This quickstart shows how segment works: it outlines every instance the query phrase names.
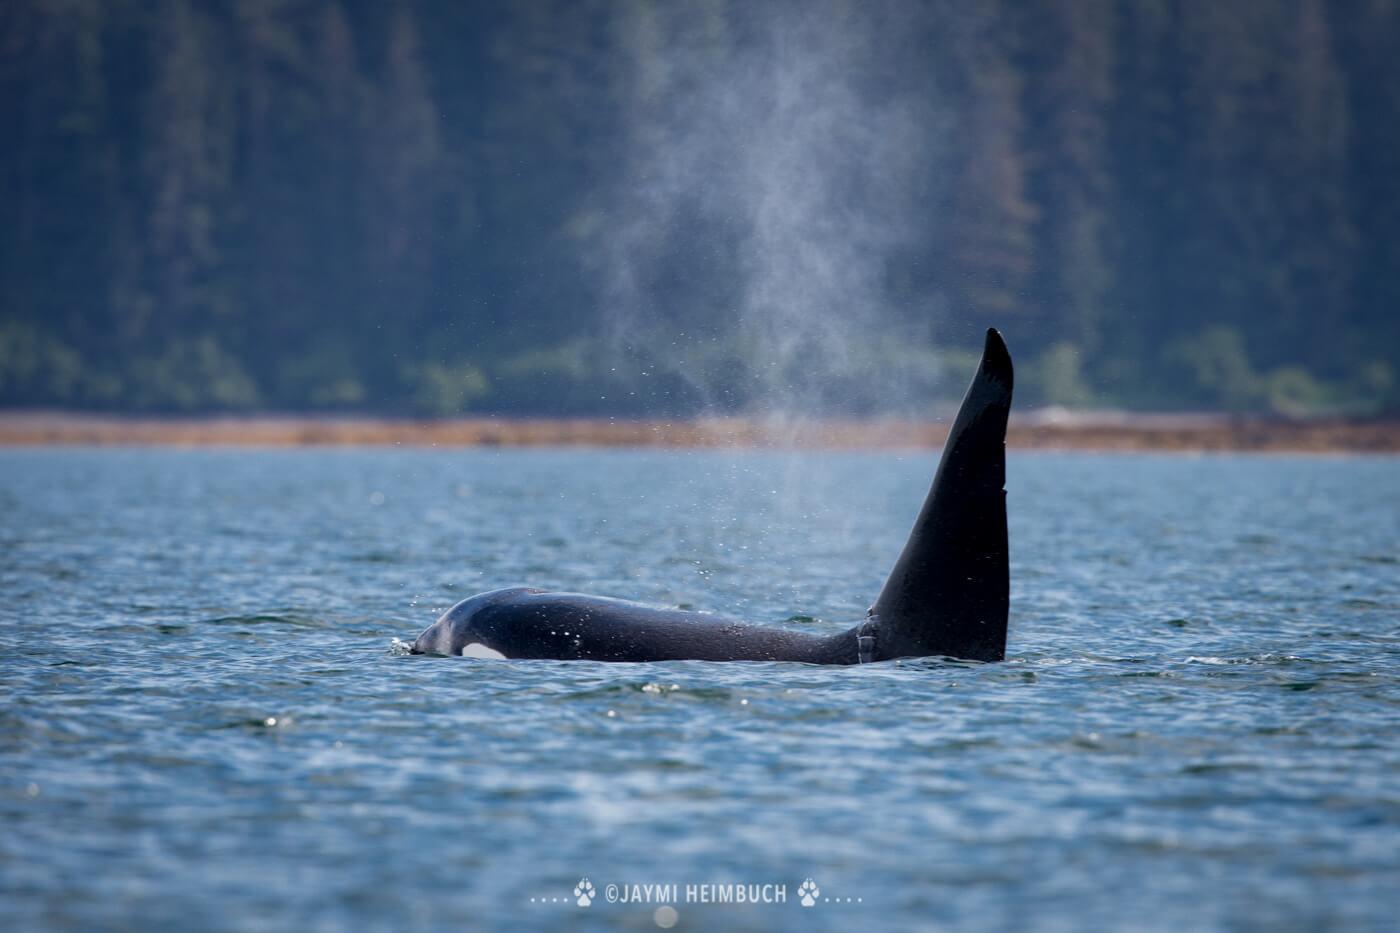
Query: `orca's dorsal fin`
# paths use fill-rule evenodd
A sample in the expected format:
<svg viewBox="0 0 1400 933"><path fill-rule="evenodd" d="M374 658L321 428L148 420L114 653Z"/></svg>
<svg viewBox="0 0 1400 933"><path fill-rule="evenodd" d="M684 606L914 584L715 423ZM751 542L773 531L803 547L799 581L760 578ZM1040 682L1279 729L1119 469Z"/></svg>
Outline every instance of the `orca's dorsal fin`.
<svg viewBox="0 0 1400 933"><path fill-rule="evenodd" d="M948 436L934 481L906 543L870 613L876 625L876 659L937 655L988 661L1004 659L1009 598L1008 543L1005 498L1005 435L1013 388L1012 360L998 331L988 330L983 356Z"/></svg>

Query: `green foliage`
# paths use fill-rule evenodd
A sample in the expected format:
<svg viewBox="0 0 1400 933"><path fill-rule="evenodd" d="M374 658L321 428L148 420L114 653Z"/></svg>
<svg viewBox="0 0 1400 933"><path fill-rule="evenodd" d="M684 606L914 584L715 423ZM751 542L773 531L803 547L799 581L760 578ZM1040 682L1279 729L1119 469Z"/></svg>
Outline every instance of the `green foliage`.
<svg viewBox="0 0 1400 933"><path fill-rule="evenodd" d="M1395 407L1400 403L1400 384L1391 365L1381 360L1374 360L1359 368L1354 389L1359 398L1369 400L1368 409L1379 411Z"/></svg>
<svg viewBox="0 0 1400 933"><path fill-rule="evenodd" d="M407 370L406 379L413 388L412 400L417 410L436 415L456 415L467 409L471 402L487 394L488 384L483 373L474 366L467 364L450 365L432 362L418 365Z"/></svg>
<svg viewBox="0 0 1400 933"><path fill-rule="evenodd" d="M77 353L23 321L0 320L0 398L46 397L56 403L81 403L80 391L85 381L84 367Z"/></svg>
<svg viewBox="0 0 1400 933"><path fill-rule="evenodd" d="M1275 369L1262 380L1267 407L1275 413L1293 416L1307 416L1334 406L1333 391L1301 367L1289 366Z"/></svg>
<svg viewBox="0 0 1400 933"><path fill-rule="evenodd" d="M496 372L507 379L518 378L537 378L541 376L561 376L582 383L594 374L589 361L590 356L596 357L599 351L586 340L576 339L553 347L530 349L506 359L496 367Z"/></svg>
<svg viewBox="0 0 1400 933"><path fill-rule="evenodd" d="M1080 352L1074 344L1067 342L1059 342L1047 348L1031 369L1031 382L1039 388L1043 403L1068 407L1086 407L1092 404L1094 396L1083 375Z"/></svg>
<svg viewBox="0 0 1400 933"><path fill-rule="evenodd" d="M130 366L128 391L135 408L172 409L184 411L242 409L253 407L260 401L256 387L237 359L221 349L212 337L174 340L159 353L138 356Z"/></svg>
<svg viewBox="0 0 1400 933"><path fill-rule="evenodd" d="M1198 334L1177 340L1168 351L1167 357L1182 364L1190 379L1185 388L1208 403L1233 411L1242 411L1256 408L1265 396L1265 388L1250 362L1242 335L1233 326L1210 326Z"/></svg>
<svg viewBox="0 0 1400 933"><path fill-rule="evenodd" d="M1392 372L1387 364L1375 362L1361 368L1350 380L1321 380L1302 366L1286 365L1259 372L1254 365L1240 331L1228 326L1211 326L1191 338L1176 341L1167 356L1180 364L1187 381L1180 389L1182 396L1205 406L1239 412L1263 412L1292 417L1327 415L1362 415L1382 412L1394 405Z"/></svg>

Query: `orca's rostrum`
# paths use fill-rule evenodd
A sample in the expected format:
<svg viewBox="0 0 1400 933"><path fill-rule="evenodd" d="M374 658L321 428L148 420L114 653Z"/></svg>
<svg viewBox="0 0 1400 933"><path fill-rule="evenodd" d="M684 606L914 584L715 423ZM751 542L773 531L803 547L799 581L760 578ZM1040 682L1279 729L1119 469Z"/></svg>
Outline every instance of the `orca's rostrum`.
<svg viewBox="0 0 1400 933"><path fill-rule="evenodd" d="M714 661L794 661L831 664L852 664L908 657L939 656L995 662L1004 659L1009 601L1008 539L1005 500L1005 435L1013 388L1013 364L999 332L989 329L982 358L947 439L933 483L904 548L866 618L842 633L827 636L749 624L713 615L657 608L612 598L516 587L479 594L452 607L417 638L412 653L510 659L544 659L637 662L690 659Z"/></svg>

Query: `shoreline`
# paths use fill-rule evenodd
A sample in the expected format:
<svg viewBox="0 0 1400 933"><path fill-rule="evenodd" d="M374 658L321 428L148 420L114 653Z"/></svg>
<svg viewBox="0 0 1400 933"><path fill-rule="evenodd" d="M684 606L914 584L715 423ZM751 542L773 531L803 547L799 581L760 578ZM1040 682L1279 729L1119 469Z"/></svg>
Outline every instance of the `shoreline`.
<svg viewBox="0 0 1400 933"><path fill-rule="evenodd" d="M43 412L0 412L0 447L128 446L145 447L331 447L335 446L496 447L568 446L733 449L924 449L941 447L949 427L948 421L848 420L786 422L737 417L682 420L581 418L554 419L500 418L404 419L369 417L297 416L216 416L163 418ZM1400 420L1359 421L1339 419L1297 421L1205 415L1065 414L1051 411L1012 417L1007 434L1008 448L1026 450L1351 453L1400 453Z"/></svg>

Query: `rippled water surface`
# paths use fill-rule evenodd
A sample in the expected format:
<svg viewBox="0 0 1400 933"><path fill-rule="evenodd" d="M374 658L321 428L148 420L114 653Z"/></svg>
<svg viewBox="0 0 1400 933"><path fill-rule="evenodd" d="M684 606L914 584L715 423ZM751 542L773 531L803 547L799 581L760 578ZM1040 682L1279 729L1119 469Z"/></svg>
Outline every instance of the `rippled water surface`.
<svg viewBox="0 0 1400 933"><path fill-rule="evenodd" d="M1009 467L1013 594L1009 662L990 666L924 660L830 669L791 664L502 662L405 656L399 648L447 606L474 592L516 582L614 595L832 632L857 619L878 589L927 488L934 456L676 452L342 451L9 451L0 460L0 928L360 929L615 926L655 930L657 904L608 903L639 885L676 885L678 929L1033 928L1393 928L1400 893L1400 461L1380 459L1012 455ZM687 885L784 885L785 904L688 904ZM572 892L586 875L596 898L579 908ZM805 909L798 886L810 877L820 892Z"/></svg>

